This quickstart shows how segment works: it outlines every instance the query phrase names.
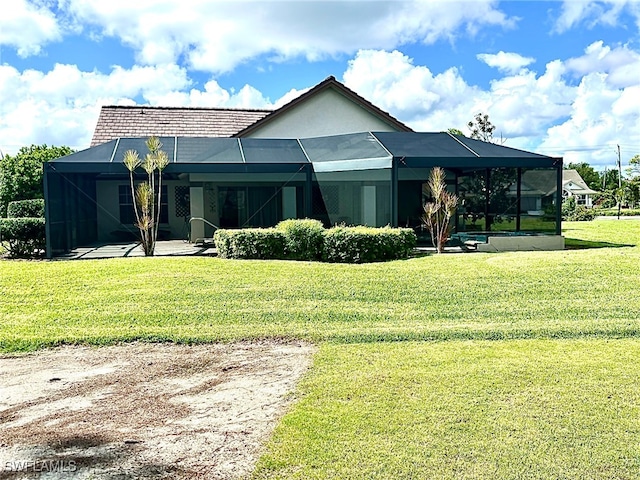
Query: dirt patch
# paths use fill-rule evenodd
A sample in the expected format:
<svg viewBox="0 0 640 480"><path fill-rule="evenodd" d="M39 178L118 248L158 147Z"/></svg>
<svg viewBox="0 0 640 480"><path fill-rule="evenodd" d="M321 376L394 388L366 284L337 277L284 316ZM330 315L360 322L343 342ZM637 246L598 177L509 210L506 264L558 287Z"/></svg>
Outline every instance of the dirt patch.
<svg viewBox="0 0 640 480"><path fill-rule="evenodd" d="M103 348L67 347L25 355L0 357L0 479L39 478L90 478L101 479L154 478L240 478L251 472L264 443L291 400L296 382L309 366L313 347L305 343L285 344L267 342L218 345L129 344Z"/></svg>

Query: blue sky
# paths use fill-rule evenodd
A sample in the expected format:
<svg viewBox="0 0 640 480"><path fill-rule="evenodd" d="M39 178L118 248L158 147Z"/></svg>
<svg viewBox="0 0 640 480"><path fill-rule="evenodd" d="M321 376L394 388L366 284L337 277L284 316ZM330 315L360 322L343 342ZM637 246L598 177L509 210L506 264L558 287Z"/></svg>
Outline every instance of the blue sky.
<svg viewBox="0 0 640 480"><path fill-rule="evenodd" d="M29 144L65 144L81 150L88 146L101 104L129 104L277 108L330 75L418 131L441 131L453 126L466 132L466 123L478 112L487 112L508 146L564 157L566 161L586 161L600 169L614 166L616 145L621 145L623 164L640 151L640 3L636 1L428 1L314 1L110 0L13 0L4 5L0 23L0 150L9 154Z"/></svg>

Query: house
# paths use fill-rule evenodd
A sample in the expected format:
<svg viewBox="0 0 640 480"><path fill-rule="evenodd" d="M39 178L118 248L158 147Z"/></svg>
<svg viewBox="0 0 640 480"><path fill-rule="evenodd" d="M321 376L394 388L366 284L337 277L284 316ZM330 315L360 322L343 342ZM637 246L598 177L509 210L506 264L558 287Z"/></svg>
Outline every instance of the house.
<svg viewBox="0 0 640 480"><path fill-rule="evenodd" d="M525 209L534 215L543 215L545 208L553 204L556 198L558 189L556 185L552 185L552 173L547 171L532 170L524 173L522 180L522 201L523 209ZM575 197L576 204L585 206L589 208L593 206L592 198L597 192L589 188L576 170L572 169L562 169L562 198Z"/></svg>
<svg viewBox="0 0 640 480"><path fill-rule="evenodd" d="M336 223L421 227L422 206L429 195L426 185L432 166L445 167L449 189L458 193L462 201L455 220L457 231L536 231L560 235L560 195L550 199L555 212L530 224L524 204L523 177L530 171L545 172L544 189L551 191L561 185L562 158L555 158L444 133L418 133L346 87L331 76L277 111L257 110L107 106L102 109L90 148L45 164L45 186L48 256L86 244L113 241L135 234L132 199L127 171L122 162L125 151L132 149L144 155L146 137L158 135L171 161L163 176L161 232L168 238L196 239L212 235L214 227L271 226L285 218L318 218L328 226Z"/></svg>
<svg viewBox="0 0 640 480"><path fill-rule="evenodd" d="M586 183L580 175L579 172L574 169L563 170L562 189L563 198L574 197L577 205L582 205L589 208L593 207L593 197L597 192L589 188Z"/></svg>

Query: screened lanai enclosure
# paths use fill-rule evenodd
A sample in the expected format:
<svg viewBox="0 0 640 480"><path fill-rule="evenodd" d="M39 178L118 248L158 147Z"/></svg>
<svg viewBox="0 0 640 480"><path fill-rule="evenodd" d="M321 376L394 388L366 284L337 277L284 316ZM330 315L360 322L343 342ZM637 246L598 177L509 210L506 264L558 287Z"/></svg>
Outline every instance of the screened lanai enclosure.
<svg viewBox="0 0 640 480"><path fill-rule="evenodd" d="M317 218L327 225L405 226L413 228L426 243L429 238L421 220L424 204L431 197L427 184L431 168L439 166L445 169L448 188L460 197L454 225L454 232L532 232L560 235L562 159L550 157L443 133L385 132L365 132L335 136L297 139L160 137L170 163L163 173L162 207L159 231L160 238L192 240L212 236L216 228L270 227L287 218ZM146 153L145 138L121 138L50 162L45 165L47 252L50 256L81 246L133 239L136 235L129 175L123 163L126 150L136 150L142 158Z"/></svg>

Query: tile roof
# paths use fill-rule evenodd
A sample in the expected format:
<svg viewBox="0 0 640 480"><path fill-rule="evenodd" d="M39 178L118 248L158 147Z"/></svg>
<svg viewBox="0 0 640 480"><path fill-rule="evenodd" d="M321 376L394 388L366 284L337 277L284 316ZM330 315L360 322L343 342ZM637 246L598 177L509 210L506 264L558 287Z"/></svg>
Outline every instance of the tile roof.
<svg viewBox="0 0 640 480"><path fill-rule="evenodd" d="M103 106L101 110L91 143L92 147L120 137L145 137L153 135L162 136L219 137L231 137L269 114L272 110L244 109L202 108L168 107L134 106Z"/></svg>

